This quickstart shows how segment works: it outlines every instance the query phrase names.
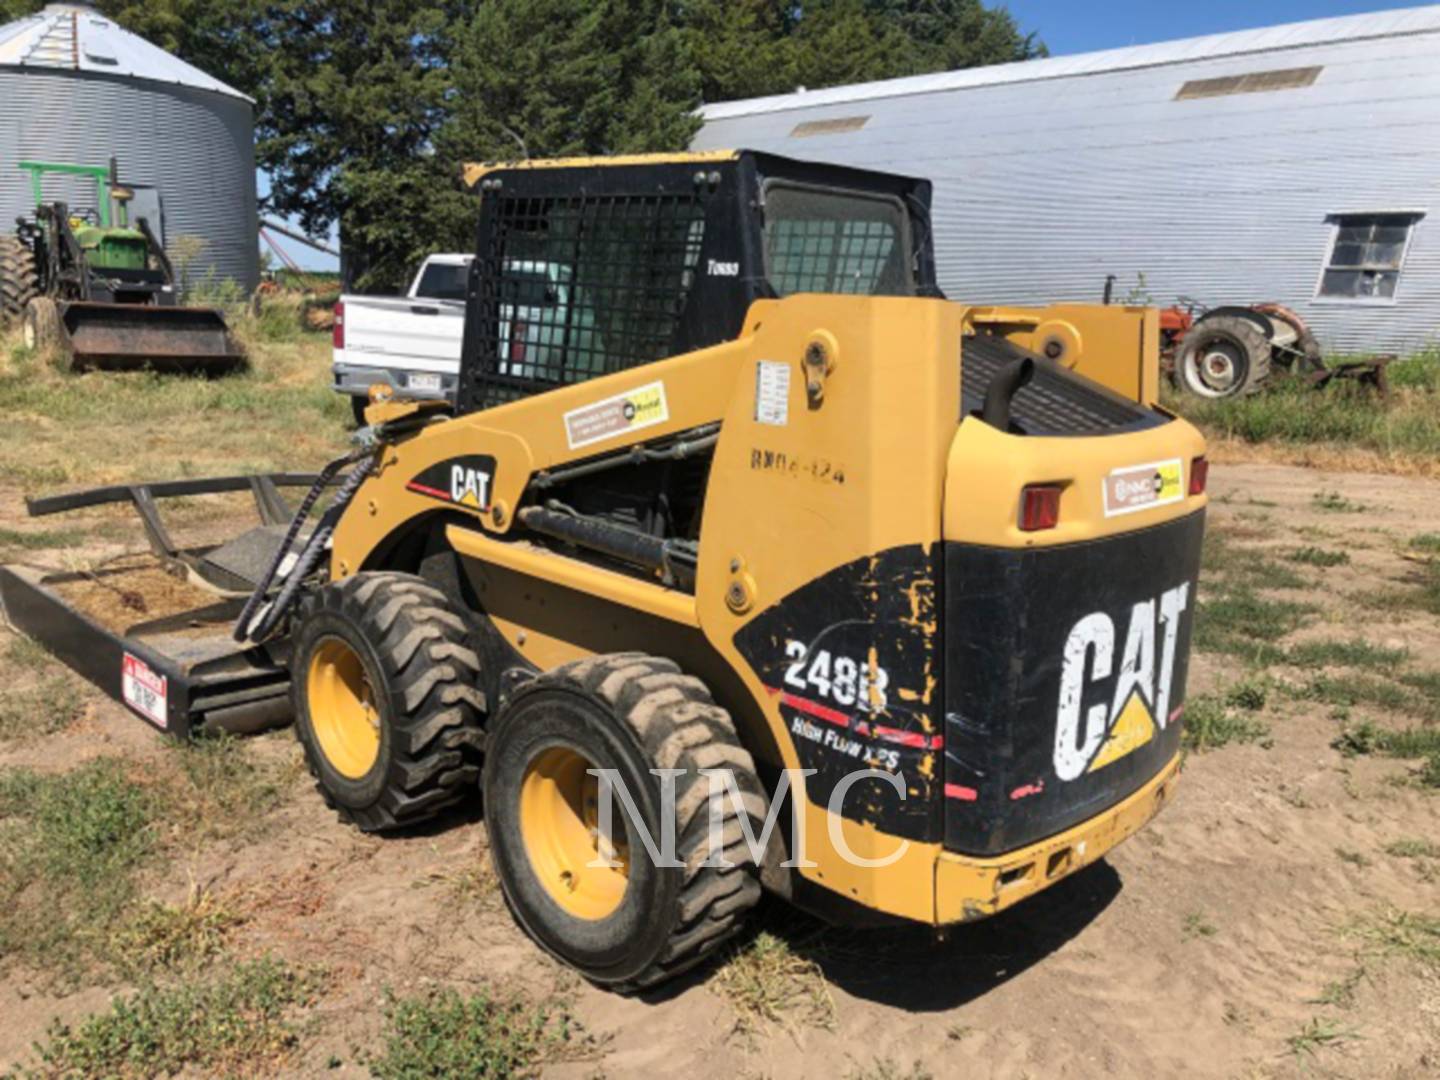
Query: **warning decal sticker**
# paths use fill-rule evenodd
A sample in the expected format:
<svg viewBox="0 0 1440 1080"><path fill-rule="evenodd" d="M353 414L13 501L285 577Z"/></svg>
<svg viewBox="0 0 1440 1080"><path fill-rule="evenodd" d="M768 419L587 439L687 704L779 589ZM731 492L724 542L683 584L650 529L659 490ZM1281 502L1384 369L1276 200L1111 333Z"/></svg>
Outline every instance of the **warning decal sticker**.
<svg viewBox="0 0 1440 1080"><path fill-rule="evenodd" d="M122 668L122 689L124 702L162 730L168 727L168 677L156 673L142 660L128 652L123 655Z"/></svg>
<svg viewBox="0 0 1440 1080"><path fill-rule="evenodd" d="M632 431L666 422L669 418L664 386L660 381L568 412L563 416L569 449L575 449Z"/></svg>

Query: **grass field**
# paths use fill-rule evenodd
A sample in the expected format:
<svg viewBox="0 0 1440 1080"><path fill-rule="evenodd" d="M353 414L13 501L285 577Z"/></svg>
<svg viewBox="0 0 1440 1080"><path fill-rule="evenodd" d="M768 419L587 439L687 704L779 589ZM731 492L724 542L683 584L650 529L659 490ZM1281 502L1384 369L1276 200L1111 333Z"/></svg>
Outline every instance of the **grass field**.
<svg viewBox="0 0 1440 1080"><path fill-rule="evenodd" d="M1169 404L1200 426L1229 458L1267 459L1321 467L1359 468L1433 476L1440 475L1440 353L1424 353L1390 364L1391 392L1388 398L1354 384L1338 384L1317 392L1298 381L1281 382L1265 392L1246 397L1210 402L1167 396Z"/></svg>

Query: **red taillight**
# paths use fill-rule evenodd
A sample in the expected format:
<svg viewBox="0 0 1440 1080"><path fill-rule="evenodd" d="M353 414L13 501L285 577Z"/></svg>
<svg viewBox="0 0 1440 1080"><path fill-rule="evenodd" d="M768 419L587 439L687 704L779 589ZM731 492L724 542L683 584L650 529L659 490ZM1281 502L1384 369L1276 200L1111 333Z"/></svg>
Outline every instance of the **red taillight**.
<svg viewBox="0 0 1440 1080"><path fill-rule="evenodd" d="M1023 488L1020 510L1019 527L1022 531L1031 532L1054 528L1058 525L1061 487L1053 485L1031 485Z"/></svg>
<svg viewBox="0 0 1440 1080"><path fill-rule="evenodd" d="M344 306L343 301L337 301L334 307L333 317L332 343L334 348L343 350L345 346L344 313Z"/></svg>
<svg viewBox="0 0 1440 1080"><path fill-rule="evenodd" d="M1191 466L1189 488L1189 495L1199 495L1205 492L1208 479L1208 461L1203 455L1192 459Z"/></svg>

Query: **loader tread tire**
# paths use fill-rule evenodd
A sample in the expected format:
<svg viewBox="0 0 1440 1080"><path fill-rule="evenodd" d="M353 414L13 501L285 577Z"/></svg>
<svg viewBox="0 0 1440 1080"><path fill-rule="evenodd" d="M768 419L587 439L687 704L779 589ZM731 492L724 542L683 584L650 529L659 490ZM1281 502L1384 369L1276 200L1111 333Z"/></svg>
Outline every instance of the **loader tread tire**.
<svg viewBox="0 0 1440 1080"><path fill-rule="evenodd" d="M17 236L0 234L0 324L13 324L22 319L28 304L38 293L38 278L33 252Z"/></svg>
<svg viewBox="0 0 1440 1080"><path fill-rule="evenodd" d="M1220 315L1200 319L1182 340L1175 362L1175 377L1180 389L1194 396L1213 399L1248 395L1258 392L1270 376L1272 356L1271 342L1250 318L1237 315ZM1216 347L1230 357L1231 367L1227 376L1207 374L1205 361L1209 350Z"/></svg>
<svg viewBox="0 0 1440 1080"><path fill-rule="evenodd" d="M746 815L752 835L759 837L769 806L750 753L743 747L729 713L715 703L705 684L666 659L626 652L569 663L535 677L512 696L494 724L485 770L486 821L496 872L513 913L539 944L594 982L625 994L657 986L704 961L737 935L761 894L757 863L744 838L739 814ZM566 737L564 725L555 726L544 705L563 700L588 713L634 749L656 796L660 789L649 769L676 769L675 812L675 860L682 865L663 869L650 864L641 844L631 844L630 879L617 916L585 927L589 941L583 949L565 936L578 922L553 903L537 880L521 836L517 796L526 764L538 750ZM726 866L703 866L709 853L709 780L699 769L731 769L743 808L726 798L721 843ZM605 941L606 923L625 924L623 916L632 917L629 933L616 929L614 941ZM604 962L595 957L596 941L608 948ZM650 824L657 843L660 835L658 818ZM636 882L636 864L644 858L640 881ZM646 880L658 885L644 897Z"/></svg>
<svg viewBox="0 0 1440 1080"><path fill-rule="evenodd" d="M485 697L477 685L481 662L467 643L467 624L445 595L422 577L394 572L362 572L325 586L309 603L297 631L292 669L296 729L311 773L324 800L341 818L368 833L414 826L477 793L484 746ZM324 641L337 639L351 646L363 662L379 704L379 744L372 767L361 777L344 775L327 757L310 710L311 660Z"/></svg>
<svg viewBox="0 0 1440 1080"><path fill-rule="evenodd" d="M26 345L59 370L68 373L73 363L63 347L61 321L58 306L52 298L45 296L36 296L29 301L24 314L24 338Z"/></svg>

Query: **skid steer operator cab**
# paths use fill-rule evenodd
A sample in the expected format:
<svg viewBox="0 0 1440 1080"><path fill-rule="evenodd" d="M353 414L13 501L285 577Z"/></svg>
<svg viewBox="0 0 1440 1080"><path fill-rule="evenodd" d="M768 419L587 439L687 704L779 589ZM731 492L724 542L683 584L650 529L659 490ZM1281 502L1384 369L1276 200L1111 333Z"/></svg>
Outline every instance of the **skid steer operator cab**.
<svg viewBox="0 0 1440 1080"><path fill-rule="evenodd" d="M457 415L435 418L422 403L378 399L367 409L375 451L357 462L313 547L329 564L287 624L286 592L267 606L263 627L290 626L297 727L322 791L344 817L369 830L409 824L482 790L495 870L517 917L540 944L600 983L630 989L652 985L695 963L732 936L764 886L838 922L904 919L937 926L990 916L1098 858L1156 814L1175 783L1205 502L1204 442L1191 426L1158 408L1158 317L1152 309L1074 305L1025 310L944 298L936 284L928 182L741 151L468 167L481 218L470 278ZM713 800L715 770L728 776L730 799ZM649 846L670 836L676 861Z"/></svg>
<svg viewBox="0 0 1440 1080"><path fill-rule="evenodd" d="M600 161L568 167L468 168L467 178L481 195L480 252L472 266L469 300L475 315L467 324L457 411L465 412L736 339L753 302L804 293L874 296L939 296L929 235L930 183L920 180L749 153L648 161L631 167ZM546 266L558 284L537 296L527 269Z"/></svg>

